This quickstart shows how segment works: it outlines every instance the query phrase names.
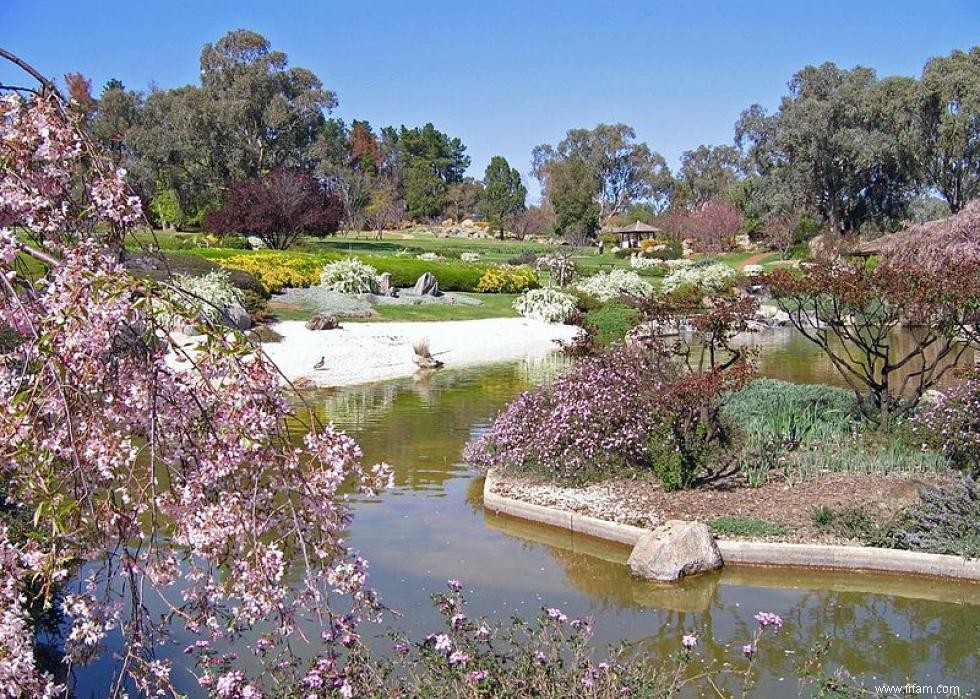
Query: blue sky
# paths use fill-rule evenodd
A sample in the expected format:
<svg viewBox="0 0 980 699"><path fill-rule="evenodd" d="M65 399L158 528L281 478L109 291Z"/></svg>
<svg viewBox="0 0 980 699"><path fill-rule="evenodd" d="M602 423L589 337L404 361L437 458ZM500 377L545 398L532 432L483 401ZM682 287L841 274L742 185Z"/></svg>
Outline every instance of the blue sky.
<svg viewBox="0 0 980 699"><path fill-rule="evenodd" d="M740 111L755 102L774 108L792 74L806 64L833 61L843 66L868 65L882 74L918 75L926 58L980 43L980 0L744 0L685 2L534 2L311 2L87 0L0 0L0 46L15 52L52 77L77 70L92 78L96 92L112 76L131 87L146 90L151 83L166 88L197 81L200 46L237 27L259 31L294 64L311 68L339 97L338 117L368 119L373 125L434 123L438 128L463 139L473 160L469 173L479 177L492 155L502 154L527 176L532 146L559 141L568 128L625 121L675 168L680 152L701 144L729 143ZM0 66L0 81L13 81L15 72Z"/></svg>

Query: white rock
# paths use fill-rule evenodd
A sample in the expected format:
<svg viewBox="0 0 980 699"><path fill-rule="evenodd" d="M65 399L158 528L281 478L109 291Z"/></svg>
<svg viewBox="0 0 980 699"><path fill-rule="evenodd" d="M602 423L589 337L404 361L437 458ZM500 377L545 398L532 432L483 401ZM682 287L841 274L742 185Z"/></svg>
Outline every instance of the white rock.
<svg viewBox="0 0 980 699"><path fill-rule="evenodd" d="M628 562L631 570L635 575L648 579L663 582L673 582L684 576L714 570L723 566L722 558L709 528L704 523L679 520L669 520L656 529L644 535L635 545Z"/></svg>

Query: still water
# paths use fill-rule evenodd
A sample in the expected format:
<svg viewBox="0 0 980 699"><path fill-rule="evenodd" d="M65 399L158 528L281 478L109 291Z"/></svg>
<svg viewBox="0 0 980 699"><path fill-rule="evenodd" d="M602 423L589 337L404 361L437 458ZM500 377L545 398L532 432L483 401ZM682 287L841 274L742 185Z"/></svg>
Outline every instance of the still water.
<svg viewBox="0 0 980 699"><path fill-rule="evenodd" d="M752 639L756 611L773 611L786 620L784 628L762 648L756 664L760 679L748 694L754 697L797 697L797 667L824 633L832 637L827 665L844 668L871 687L879 683L959 686L961 697L976 691L980 674L980 586L901 577L742 568L727 568L671 587L634 580L625 564L629 549L482 511L482 477L459 461L464 443L487 428L498 411L523 390L550 380L568 364L556 356L490 367L440 372L425 380L404 379L313 394L308 400L323 421L330 420L357 438L369 463L385 460L395 468L396 487L375 500L356 499L349 541L371 564L371 581L389 607L405 615L393 623L416 639L437 629L441 618L430 606L429 593L443 591L448 578L463 580L471 619L484 614L503 621L515 614L532 618L545 606L561 607L570 617L593 617L597 648L626 638L657 659L679 651L682 634L697 631L701 639L696 655L716 662L739 661L740 646ZM819 351L794 333L777 334L767 339L759 360L761 373L789 381L841 383ZM112 661L108 657L78 672L78 697L103 697ZM362 631L380 651L389 647L383 627L365 626ZM177 669L179 689L195 697L196 683ZM179 669L183 657L175 650L172 658Z"/></svg>
<svg viewBox="0 0 980 699"><path fill-rule="evenodd" d="M350 541L371 563L373 583L390 606L406 614L399 625L422 635L439 623L427 595L443 589L447 578L462 578L471 604L471 617L481 612L504 620L514 614L534 617L543 606L558 606L571 616L593 616L598 646L620 639L637 641L658 658L678 650L683 632L697 631L703 638L698 653L720 661L735 659L754 631L753 615L760 610L776 611L787 623L760 656L761 681L750 694L761 697L797 696L796 667L823 633L834 637L827 661L873 685L877 682L959 685L966 696L976 689L979 673L977 650L980 646L980 586L883 576L731 568L675 586L662 586L633 579L624 565L630 550L482 511L482 478L459 461L464 442L488 427L497 411L526 387L548 380L564 366L559 357L486 368L444 372L422 381L408 379L345 389L314 398L319 413L358 437L368 461L386 460L396 468L396 487L377 501L358 501ZM763 373L798 380L827 381L818 363L772 364L771 354L761 362Z"/></svg>

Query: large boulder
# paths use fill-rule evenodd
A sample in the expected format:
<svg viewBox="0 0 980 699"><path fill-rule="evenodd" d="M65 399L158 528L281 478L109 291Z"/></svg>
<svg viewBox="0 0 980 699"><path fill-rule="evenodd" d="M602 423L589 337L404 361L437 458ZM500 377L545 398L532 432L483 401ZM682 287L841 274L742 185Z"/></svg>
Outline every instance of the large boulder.
<svg viewBox="0 0 980 699"><path fill-rule="evenodd" d="M324 313L315 313L306 323L306 328L313 331L330 330L339 328L339 322L336 316Z"/></svg>
<svg viewBox="0 0 980 699"><path fill-rule="evenodd" d="M425 272L417 280L413 288L413 293L418 296L427 295L439 295L438 281L431 272Z"/></svg>
<svg viewBox="0 0 980 699"><path fill-rule="evenodd" d="M679 520L669 520L658 528L642 536L635 546L628 561L631 571L642 578L663 582L673 582L684 576L714 570L723 566L722 558L709 528L704 523Z"/></svg>
<svg viewBox="0 0 980 699"><path fill-rule="evenodd" d="M392 276L390 272L385 272L378 276L377 283L377 292L379 296L395 296L395 288L392 283Z"/></svg>

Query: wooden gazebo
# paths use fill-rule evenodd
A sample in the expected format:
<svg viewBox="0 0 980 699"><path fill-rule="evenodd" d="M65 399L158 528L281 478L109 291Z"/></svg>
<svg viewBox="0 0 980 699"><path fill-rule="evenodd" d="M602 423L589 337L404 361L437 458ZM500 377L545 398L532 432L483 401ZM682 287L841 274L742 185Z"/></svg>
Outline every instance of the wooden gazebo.
<svg viewBox="0 0 980 699"><path fill-rule="evenodd" d="M629 226L608 229L608 232L620 235L620 246L623 248L638 248L641 240L655 238L657 234L662 230L645 222L637 221Z"/></svg>

